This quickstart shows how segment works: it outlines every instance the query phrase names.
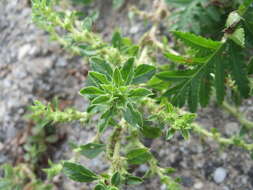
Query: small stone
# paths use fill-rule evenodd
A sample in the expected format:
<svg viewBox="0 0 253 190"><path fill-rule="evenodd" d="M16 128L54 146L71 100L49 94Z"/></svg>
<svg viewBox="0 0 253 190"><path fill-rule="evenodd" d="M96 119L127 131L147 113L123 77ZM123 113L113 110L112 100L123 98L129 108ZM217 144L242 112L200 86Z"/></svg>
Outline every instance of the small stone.
<svg viewBox="0 0 253 190"><path fill-rule="evenodd" d="M235 134L239 133L240 129L238 124L235 122L230 122L226 124L225 127L225 132L228 136L237 135Z"/></svg>
<svg viewBox="0 0 253 190"><path fill-rule="evenodd" d="M198 182L194 184L194 189L202 189L203 188L203 184L200 182Z"/></svg>
<svg viewBox="0 0 253 190"><path fill-rule="evenodd" d="M25 44L27 45L23 45L19 50L18 55L18 60L21 60L22 59L27 55L31 48L31 45L29 44Z"/></svg>
<svg viewBox="0 0 253 190"><path fill-rule="evenodd" d="M192 179L192 178L186 176L182 176L181 178L181 182L184 187L192 187L194 183Z"/></svg>
<svg viewBox="0 0 253 190"><path fill-rule="evenodd" d="M131 26L130 33L133 34L134 34L138 32L139 31L139 27L137 26L133 26L132 28Z"/></svg>
<svg viewBox="0 0 253 190"><path fill-rule="evenodd" d="M225 179L227 175L227 172L224 168L220 167L216 169L214 173L213 178L216 183L222 183Z"/></svg>
<svg viewBox="0 0 253 190"><path fill-rule="evenodd" d="M230 190L229 187L225 186L224 186L222 190Z"/></svg>

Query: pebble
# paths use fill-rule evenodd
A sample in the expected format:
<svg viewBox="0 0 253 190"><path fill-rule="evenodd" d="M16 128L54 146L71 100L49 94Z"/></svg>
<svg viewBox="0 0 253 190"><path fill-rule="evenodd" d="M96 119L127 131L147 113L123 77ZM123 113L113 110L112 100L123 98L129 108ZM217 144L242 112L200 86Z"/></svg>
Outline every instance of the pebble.
<svg viewBox="0 0 253 190"><path fill-rule="evenodd" d="M213 180L217 183L222 183L225 179L227 175L227 172L224 168L220 167L218 168L214 171Z"/></svg>
<svg viewBox="0 0 253 190"><path fill-rule="evenodd" d="M225 132L228 136L237 135L235 134L239 133L240 129L238 124L235 122L230 122L226 124L224 128L225 128Z"/></svg>
<svg viewBox="0 0 253 190"><path fill-rule="evenodd" d="M202 189L203 188L203 184L200 182L198 182L194 184L194 189Z"/></svg>
<svg viewBox="0 0 253 190"><path fill-rule="evenodd" d="M31 45L30 44L26 44L24 45L19 49L18 56L18 60L21 60L22 59L27 55L31 48Z"/></svg>

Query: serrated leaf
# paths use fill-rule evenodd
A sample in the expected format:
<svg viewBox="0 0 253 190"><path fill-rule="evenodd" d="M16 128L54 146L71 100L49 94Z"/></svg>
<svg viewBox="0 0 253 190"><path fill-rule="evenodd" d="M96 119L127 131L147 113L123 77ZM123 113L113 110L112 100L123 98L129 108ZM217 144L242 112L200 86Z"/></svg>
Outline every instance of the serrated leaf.
<svg viewBox="0 0 253 190"><path fill-rule="evenodd" d="M245 45L245 33L243 28L237 28L233 33L228 36L230 39L231 39L237 44L242 47L246 46Z"/></svg>
<svg viewBox="0 0 253 190"><path fill-rule="evenodd" d="M114 32L114 33L112 37L112 43L113 47L120 49L122 44L122 39L121 35L119 31L118 31Z"/></svg>
<svg viewBox="0 0 253 190"><path fill-rule="evenodd" d="M141 127L141 132L145 137L150 138L156 138L161 136L162 134L162 130L160 128L151 126L152 125L144 124L142 128Z"/></svg>
<svg viewBox="0 0 253 190"><path fill-rule="evenodd" d="M200 85L199 98L200 104L202 107L206 107L208 104L210 99L212 87L212 83L211 81L212 79L209 72L207 72L203 77L201 80Z"/></svg>
<svg viewBox="0 0 253 190"><path fill-rule="evenodd" d="M199 78L196 78L192 80L190 86L188 101L189 109L192 112L196 112L198 106L199 98L199 89L200 85Z"/></svg>
<svg viewBox="0 0 253 190"><path fill-rule="evenodd" d="M220 42L211 40L200 36L195 35L191 33L175 31L172 33L178 38L184 42L185 44L195 48L200 48L209 49L214 51L218 49L221 44Z"/></svg>
<svg viewBox="0 0 253 190"><path fill-rule="evenodd" d="M128 97L136 98L139 97L143 97L151 95L152 93L151 91L145 88L136 88L138 89L133 89L129 91L129 93Z"/></svg>
<svg viewBox="0 0 253 190"><path fill-rule="evenodd" d="M245 64L243 59L240 54L241 52L241 48L235 44L233 43L229 43L229 47L230 63L232 71L232 76L235 81L236 84L241 95L245 98L249 97L250 88L249 85L249 81L247 77L247 75L244 69L246 68L246 64Z"/></svg>
<svg viewBox="0 0 253 190"><path fill-rule="evenodd" d="M127 175L125 176L126 180L125 178L126 182L126 184L129 185L138 185L142 183L143 181L143 179L139 177L131 175Z"/></svg>
<svg viewBox="0 0 253 190"><path fill-rule="evenodd" d="M111 183L112 185L117 187L118 186L120 185L121 181L121 176L119 172L115 172L117 173L114 173L111 179Z"/></svg>
<svg viewBox="0 0 253 190"><path fill-rule="evenodd" d="M132 83L134 84L138 84L147 82L148 80L152 78L152 77L155 73L156 72L156 68L153 66L145 64L142 64L140 65L135 69L134 78Z"/></svg>
<svg viewBox="0 0 253 190"><path fill-rule="evenodd" d="M95 190L107 190L106 186L102 184L97 184L94 189Z"/></svg>
<svg viewBox="0 0 253 190"><path fill-rule="evenodd" d="M121 70L122 79L123 79L125 85L129 85L131 82L133 78L134 74L134 58L131 58L127 60L124 64L122 69Z"/></svg>
<svg viewBox="0 0 253 190"><path fill-rule="evenodd" d="M167 81L180 81L182 80L191 78L192 74L193 76L194 71L192 70L181 70L183 71L178 70L176 71L166 71L158 73L156 75L159 79Z"/></svg>
<svg viewBox="0 0 253 190"><path fill-rule="evenodd" d="M90 87L86 87L80 90L80 95L100 95L106 93L104 91L98 88L93 86L88 86Z"/></svg>
<svg viewBox="0 0 253 190"><path fill-rule="evenodd" d="M176 63L180 63L188 65L194 65L198 64L205 63L208 58L209 57L205 57L201 58L203 57L198 58L194 57L189 57L189 58L179 55L175 55L169 52L167 52L163 55L165 55L165 57L172 61Z"/></svg>
<svg viewBox="0 0 253 190"><path fill-rule="evenodd" d="M91 101L91 104L95 104L93 105L98 104L104 104L108 102L111 98L111 96L109 95L101 95L95 98Z"/></svg>
<svg viewBox="0 0 253 190"><path fill-rule="evenodd" d="M106 75L108 77L112 76L113 72L113 71L110 65L104 60L100 58L96 57L92 57L90 60L92 70L97 72L102 73Z"/></svg>
<svg viewBox="0 0 253 190"><path fill-rule="evenodd" d="M175 129L170 127L167 131L166 136L166 140L171 140L175 134L176 132L176 130Z"/></svg>
<svg viewBox="0 0 253 190"><path fill-rule="evenodd" d="M96 72L92 71L89 72L89 77L95 82L99 83L100 84L109 84L110 83L107 79L106 75Z"/></svg>
<svg viewBox="0 0 253 190"><path fill-rule="evenodd" d="M92 171L86 168L81 165L75 163L69 162L64 162L63 167L63 173L69 178L75 181L80 182L90 182L94 181L98 179L98 176Z"/></svg>
<svg viewBox="0 0 253 190"><path fill-rule="evenodd" d="M238 11L234 11L230 13L227 19L226 24L227 29L228 27L232 27L239 23L241 19L241 16L236 12Z"/></svg>
<svg viewBox="0 0 253 190"><path fill-rule="evenodd" d="M215 66L215 85L217 101L221 105L224 99L225 93L225 68L224 63L221 58L221 56L216 56L214 60L213 59Z"/></svg>
<svg viewBox="0 0 253 190"><path fill-rule="evenodd" d="M92 159L98 156L101 152L105 151L106 146L105 144L91 143L87 143L89 144L79 146L76 150L86 157L90 159Z"/></svg>
<svg viewBox="0 0 253 190"><path fill-rule="evenodd" d="M113 81L115 85L120 86L124 83L123 82L120 70L117 68L116 68L113 73Z"/></svg>
<svg viewBox="0 0 253 190"><path fill-rule="evenodd" d="M124 113L124 118L128 123L134 127L139 127L143 126L143 122L142 115L136 110L135 110L131 104L128 104L126 110L125 108L123 115Z"/></svg>
<svg viewBox="0 0 253 190"><path fill-rule="evenodd" d="M131 150L126 154L127 162L130 164L135 164L137 165L145 163L151 159L151 157L152 157L150 152L145 148L138 148L136 149Z"/></svg>

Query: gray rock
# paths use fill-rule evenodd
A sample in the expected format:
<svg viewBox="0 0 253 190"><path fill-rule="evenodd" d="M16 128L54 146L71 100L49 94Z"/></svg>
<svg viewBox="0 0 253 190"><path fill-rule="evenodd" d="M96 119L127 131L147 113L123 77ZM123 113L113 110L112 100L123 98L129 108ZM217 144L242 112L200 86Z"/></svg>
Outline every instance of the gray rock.
<svg viewBox="0 0 253 190"><path fill-rule="evenodd" d="M224 127L225 127L225 133L229 136L235 135L235 134L239 133L240 129L239 125L235 122L231 122L227 123Z"/></svg>
<svg viewBox="0 0 253 190"><path fill-rule="evenodd" d="M213 180L217 183L222 183L225 179L227 175L227 172L224 168L221 167L217 168L214 172L213 176Z"/></svg>

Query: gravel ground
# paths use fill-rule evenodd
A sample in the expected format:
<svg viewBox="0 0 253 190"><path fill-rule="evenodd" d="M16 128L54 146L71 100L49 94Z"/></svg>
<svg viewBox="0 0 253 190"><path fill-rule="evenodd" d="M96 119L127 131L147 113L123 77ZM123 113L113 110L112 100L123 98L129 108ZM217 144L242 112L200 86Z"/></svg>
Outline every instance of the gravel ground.
<svg viewBox="0 0 253 190"><path fill-rule="evenodd" d="M37 28L31 21L31 10L26 0L12 0L8 1L2 0L0 4L0 115L0 150L2 145L9 142L24 129L28 126L28 122L23 118L28 106L36 99L46 101L50 101L53 97L57 96L68 105L74 106L83 111L87 103L84 99L77 94L78 90L83 86L83 82L88 69L80 57L72 57L64 51L54 42L50 42L46 33ZM185 190L205 189L210 190L253 190L253 163L248 153L238 148L233 147L221 148L215 143L208 139L201 139L194 134L189 141L184 141L180 135L170 142L155 140L151 145L151 149L161 161L161 165L173 167L177 169L176 176L181 177L183 186ZM98 31L103 31L103 35L107 40L110 36L113 28L117 27L121 28L125 35L129 35L136 39L150 27L138 22L132 23L126 20L127 12L124 10L117 12L111 11L108 0L106 0L107 3L100 5L102 18L96 27ZM226 136L240 131L240 125L232 118L227 114L220 111L217 107L213 107L201 110L197 121L207 128L216 127ZM75 124L64 125L60 127L68 134L68 140L80 143L86 143L91 139L94 133L91 127L80 126L80 124ZM53 156L55 160L71 157L71 153L66 140ZM90 161L84 159L83 163L87 166L102 172L107 166L102 160L102 155L100 158ZM151 190L164 189L156 179L147 182L143 185L134 189L143 190ZM81 189L90 189L90 187L84 187L80 188L80 184L64 180L60 189L64 190ZM251 100L247 100L241 110L246 113L250 117L253 111L253 104ZM3 151L0 151L0 164L6 162L10 156ZM137 172L143 172L147 167L141 166ZM146 8L145 4L140 1L139 6Z"/></svg>

